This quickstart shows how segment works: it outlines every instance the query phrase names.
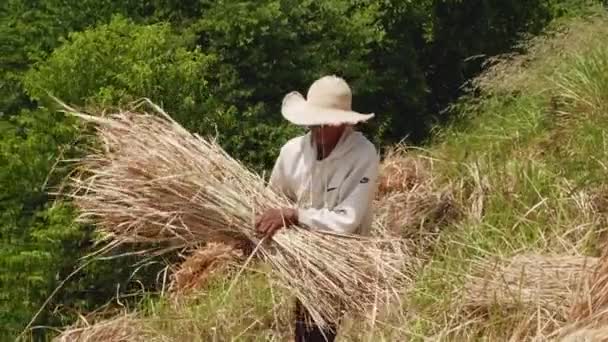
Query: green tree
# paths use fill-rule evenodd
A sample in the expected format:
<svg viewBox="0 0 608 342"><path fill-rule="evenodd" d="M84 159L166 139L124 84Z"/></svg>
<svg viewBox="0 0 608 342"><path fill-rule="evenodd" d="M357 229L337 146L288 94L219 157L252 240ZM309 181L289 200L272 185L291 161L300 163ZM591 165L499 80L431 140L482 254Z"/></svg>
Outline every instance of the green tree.
<svg viewBox="0 0 608 342"><path fill-rule="evenodd" d="M168 20L183 26L200 15L202 8L202 0L185 0L181 1L157 0L151 1L137 0L5 0L0 3L0 51L0 112L10 115L18 114L23 107L32 108L36 105L27 96L21 82L22 75L28 71L33 63L45 60L54 48L58 47L67 38L69 33L81 31L99 24L107 23L113 15L122 15L138 22L156 22L160 20Z"/></svg>
<svg viewBox="0 0 608 342"><path fill-rule="evenodd" d="M216 100L210 95L216 81L209 71L214 65L214 56L204 54L198 49L188 50L188 37L176 34L166 24L146 25L139 25L121 17L116 17L111 22L86 31L70 34L68 42L55 50L46 61L38 63L25 77L25 84L32 99L46 101L48 92L65 102L78 105L119 106L142 97L147 97L164 107L179 120L188 127L195 130L207 131L211 124L219 121L215 112L205 113L206 108L212 108L221 111Z"/></svg>
<svg viewBox="0 0 608 342"><path fill-rule="evenodd" d="M230 73L226 78L237 78L240 93L234 97L239 110L248 114L252 126L262 129L261 122L269 123L275 129L285 124L280 115L281 99L288 91L296 89L303 92L314 79L325 74L337 74L347 79L353 88L356 110L377 112L377 119L365 128L380 143L385 138L399 139L416 129L425 130L423 116L426 90L423 70L419 68L415 42L421 42L416 37L422 30L423 18L412 18L420 15L420 6L373 0L366 1L338 0L329 2L277 0L267 0L255 2L238 0L216 1L190 29L198 35L198 43L217 55ZM263 150L276 156L276 146L285 139L279 139L275 145Z"/></svg>
<svg viewBox="0 0 608 342"><path fill-rule="evenodd" d="M86 31L71 34L67 42L52 53L47 60L37 63L25 77L24 82L32 99L45 102L49 93L71 104L94 106L119 106L145 96L160 105L189 130L206 135L217 135L224 147L236 157L261 170L269 165L272 155L262 154L259 150L272 150L289 136L282 135L275 140L267 140L283 130L256 121L255 113L259 112L259 105L240 106L240 100L248 90L243 89L233 66L220 62L213 52L203 53L200 48L194 46L194 36L190 34L178 34L167 24L140 25L121 17L116 17L111 22Z"/></svg>

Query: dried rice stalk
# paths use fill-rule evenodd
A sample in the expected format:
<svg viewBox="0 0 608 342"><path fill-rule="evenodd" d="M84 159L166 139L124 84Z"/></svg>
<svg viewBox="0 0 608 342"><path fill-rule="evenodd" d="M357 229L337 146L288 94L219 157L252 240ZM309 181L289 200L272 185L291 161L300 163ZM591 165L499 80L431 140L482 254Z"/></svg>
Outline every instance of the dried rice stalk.
<svg viewBox="0 0 608 342"><path fill-rule="evenodd" d="M408 156L406 146L397 146L387 152L386 156L381 164L378 187L377 198L382 198L393 193L406 193L411 192L414 188L424 186L432 181L430 170L430 164L428 160L418 157Z"/></svg>
<svg viewBox="0 0 608 342"><path fill-rule="evenodd" d="M547 310L566 318L566 313L574 297L581 287L581 279L590 276L598 262L598 258L577 256L519 255L509 260L491 261L483 261L475 263L472 274L468 278L465 288L465 294L464 305L469 308L488 308L497 305L505 309L526 307Z"/></svg>
<svg viewBox="0 0 608 342"><path fill-rule="evenodd" d="M96 222L112 246L127 243L133 243L165 246L158 253L227 239L234 239L248 243L257 243L252 223L256 214L273 207L287 207L291 205L287 198L266 188L263 179L245 168L225 152L214 142L189 133L154 104L147 101L160 115L142 114L126 111L103 117L72 113L85 121L96 124L98 140L102 145L81 161L81 172L73 177L72 184L75 189L70 195L81 210L81 220ZM279 232L270 243L259 244L258 256L269 264L276 282L297 297L309 311L317 324L324 325L329 320L337 320L341 315L339 308L355 313L364 313L371 307L382 306L397 296L397 291L409 277L402 272L406 263L411 268L416 262L407 256L408 252L402 240L343 236L296 227Z"/></svg>
<svg viewBox="0 0 608 342"><path fill-rule="evenodd" d="M224 270L240 261L243 261L243 252L232 246L220 243L210 243L203 247L195 250L185 260L173 274L170 289L175 294L182 295L202 288L210 277L217 272Z"/></svg>
<svg viewBox="0 0 608 342"><path fill-rule="evenodd" d="M563 324L563 316L557 313L542 309L529 309L512 313L515 317L519 318L513 321L513 330L509 329L510 331L509 342L529 341L549 341L548 336Z"/></svg>
<svg viewBox="0 0 608 342"><path fill-rule="evenodd" d="M108 342L140 342L149 341L151 336L145 333L143 328L139 321L130 315L122 315L109 320L98 322L92 325L85 322L85 327L75 327L67 329L54 339L55 342L97 342L101 341Z"/></svg>
<svg viewBox="0 0 608 342"><path fill-rule="evenodd" d="M593 272L580 280L583 286L579 292L575 302L572 306L568 320L568 324L562 327L553 334L562 337L561 341L608 341L608 330L605 328L608 324L608 257L603 256L599 261Z"/></svg>
<svg viewBox="0 0 608 342"><path fill-rule="evenodd" d="M594 323L603 324L608 324L608 257L602 257L594 273L589 276L589 286L583 291L581 300L573 306L570 316L570 320L575 322L587 320L591 318Z"/></svg>
<svg viewBox="0 0 608 342"><path fill-rule="evenodd" d="M558 342L604 342L608 341L608 327L602 327L600 328L591 329L587 328L584 328L577 330L566 336L559 339Z"/></svg>
<svg viewBox="0 0 608 342"><path fill-rule="evenodd" d="M379 192L376 202L376 216L379 226L386 228L379 234L403 237L416 241L417 247L422 247L433 240L438 234L442 225L454 219L458 214L452 194L452 190L448 187L440 188L436 185L431 173L432 165L431 160L416 156L408 156L406 146L397 146L388 152L386 157L381 166L381 173L379 179Z"/></svg>
<svg viewBox="0 0 608 342"><path fill-rule="evenodd" d="M389 195L376 203L376 208L377 219L388 231L392 236L399 236L418 241L436 237L440 232L442 226L448 222L454 220L458 213L454 205L453 199L449 190L441 191L435 191L428 189L416 188L411 191Z"/></svg>

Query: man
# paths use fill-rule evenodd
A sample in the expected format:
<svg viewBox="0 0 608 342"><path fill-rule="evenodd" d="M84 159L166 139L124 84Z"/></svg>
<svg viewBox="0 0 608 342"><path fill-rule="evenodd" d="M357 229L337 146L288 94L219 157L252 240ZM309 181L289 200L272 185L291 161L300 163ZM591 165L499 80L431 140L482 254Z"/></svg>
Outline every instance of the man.
<svg viewBox="0 0 608 342"><path fill-rule="evenodd" d="M379 157L374 146L361 133L354 131L353 126L371 119L375 114L361 114L351 110L352 96L350 88L344 80L335 76L325 76L314 82L309 89L306 100L299 92L291 92L283 99L282 114L291 123L310 128L309 133L291 140L283 146L272 172L270 180L270 186L288 196L295 204L295 208L277 208L269 210L256 218L256 229L262 235L272 237L275 232L285 226L297 225L311 229L323 230L343 234L368 234L372 221L372 204L376 189L376 181L378 173ZM307 325L309 316L305 309L297 302L296 309L296 341L301 342L326 341L330 342L335 339L337 324L327 329Z"/></svg>

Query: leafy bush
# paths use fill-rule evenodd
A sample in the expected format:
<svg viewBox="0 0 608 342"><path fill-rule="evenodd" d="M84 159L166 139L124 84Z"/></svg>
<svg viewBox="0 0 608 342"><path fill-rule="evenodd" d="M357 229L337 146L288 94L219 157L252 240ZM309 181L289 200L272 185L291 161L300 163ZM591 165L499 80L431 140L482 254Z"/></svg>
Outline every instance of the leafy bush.
<svg viewBox="0 0 608 342"><path fill-rule="evenodd" d="M230 80L236 75L238 93L230 97L241 111L249 112L256 121L277 124L281 123L280 108L282 97L291 90L305 92L312 81L325 74L339 74L351 84L354 94L354 108L360 111L378 113L377 117L366 129L379 143L386 137L399 139L415 130L420 136L425 128L424 110L425 82L418 60L415 41L423 21L422 6L405 3L394 4L381 1L363 1L343 0L327 2L304 1L298 2L275 0L256 1L230 0L213 3L189 30L198 36L198 43L217 56L226 68L221 68L222 78Z"/></svg>

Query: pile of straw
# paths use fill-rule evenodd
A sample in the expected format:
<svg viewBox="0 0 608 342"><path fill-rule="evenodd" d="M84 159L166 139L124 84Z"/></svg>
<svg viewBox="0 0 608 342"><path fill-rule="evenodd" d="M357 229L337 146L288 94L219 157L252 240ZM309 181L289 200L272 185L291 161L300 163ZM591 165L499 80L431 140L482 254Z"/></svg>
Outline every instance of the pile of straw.
<svg viewBox="0 0 608 342"><path fill-rule="evenodd" d="M474 262L473 267L466 279L461 305L467 315L484 316L493 310L499 310L503 313L510 312L509 316L512 320L513 328L509 341L529 340L596 341L595 337L605 332L597 330L598 326L572 321L572 306L584 295L588 292L589 279L595 275L600 262L598 258L581 256L572 256L521 254L509 259L485 260Z"/></svg>
<svg viewBox="0 0 608 342"><path fill-rule="evenodd" d="M99 146L81 161L80 172L73 175L71 196L80 209L82 220L95 222L109 243L108 248L123 244L135 244L144 253L162 253L212 242L236 241L255 246L255 255L270 265L275 282L297 297L310 312L316 324L324 325L341 317L340 307L351 313L366 313L370 308L387 304L410 277L401 270L415 262L408 255L407 247L401 240L342 236L300 227L282 230L270 241L258 241L253 226L254 217L268 208L288 207L292 205L286 197L267 188L262 178L248 170L222 150L218 144L189 133L154 104L146 101L157 112L152 114L123 111L104 117L82 114L70 109L73 115L95 125Z"/></svg>
<svg viewBox="0 0 608 342"><path fill-rule="evenodd" d="M526 254L507 259L490 260L475 262L471 274L467 275L463 300L459 303L469 315L483 315L493 308L502 311L513 310L513 333L510 337L511 341L528 340L545 340L569 342L578 341L608 341L608 257L601 258L581 256L557 256Z"/></svg>
<svg viewBox="0 0 608 342"><path fill-rule="evenodd" d="M542 309L566 317L569 309L582 287L582 279L586 279L589 275L593 273L598 262L598 258L578 256L519 255L511 259L475 262L473 270L467 277L463 303L465 307L475 309L495 307L497 305L503 309L518 308Z"/></svg>
<svg viewBox="0 0 608 342"><path fill-rule="evenodd" d="M409 192L399 193L390 195L376 202L376 210L377 220L386 230L383 234L387 233L393 236L398 236L417 241L421 241L437 237L441 230L446 224L455 220L458 215L453 199L449 191L436 191L429 189L417 188Z"/></svg>
<svg viewBox="0 0 608 342"><path fill-rule="evenodd" d="M381 167L379 181L379 189L375 204L377 220L380 226L386 229L381 233L402 237L416 241L416 245L419 246L431 241L436 237L446 223L454 221L458 217L459 213L453 197L452 190L449 186L439 187L433 177L431 160L420 156L411 156L405 146L398 146L388 151Z"/></svg>
<svg viewBox="0 0 608 342"><path fill-rule="evenodd" d="M410 156L406 146L398 145L387 152L381 165L379 176L377 197L382 198L393 193L404 193L411 192L414 188L426 185L432 180L431 165L429 160L418 157Z"/></svg>
<svg viewBox="0 0 608 342"><path fill-rule="evenodd" d="M221 243L214 243L212 242L201 248L196 249L182 262L177 270L172 275L172 279L169 290L176 295L184 295L203 288L211 276L244 261L244 256L242 251L233 246Z"/></svg>
<svg viewBox="0 0 608 342"><path fill-rule="evenodd" d="M603 342L608 341L608 327L601 327L592 329L584 328L574 331L566 336L562 337L557 340L560 342Z"/></svg>
<svg viewBox="0 0 608 342"><path fill-rule="evenodd" d="M559 329L554 335L562 336L561 341L608 341L608 315L608 257L602 257L593 272L586 277L581 279L582 288L579 294L576 298L576 302L572 305L568 319L568 324Z"/></svg>
<svg viewBox="0 0 608 342"><path fill-rule="evenodd" d="M608 257L602 257L596 268L589 278L587 285L583 290L580 299L573 307L569 317L571 321L578 322L591 319L595 323L608 324Z"/></svg>
<svg viewBox="0 0 608 342"><path fill-rule="evenodd" d="M94 324L89 324L85 322L84 326L74 326L63 331L60 335L53 339L54 342L97 342L101 341L108 342L140 342L149 341L152 335L145 332L141 323L135 318L130 315L123 314L109 320L97 322Z"/></svg>

